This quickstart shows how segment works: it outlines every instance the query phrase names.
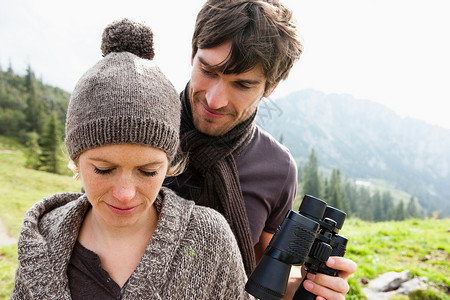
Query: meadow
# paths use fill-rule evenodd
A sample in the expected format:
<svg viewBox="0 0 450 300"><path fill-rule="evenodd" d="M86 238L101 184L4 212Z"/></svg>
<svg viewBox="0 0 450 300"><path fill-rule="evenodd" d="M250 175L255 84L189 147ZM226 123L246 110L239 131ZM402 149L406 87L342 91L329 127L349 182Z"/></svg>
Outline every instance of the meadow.
<svg viewBox="0 0 450 300"><path fill-rule="evenodd" d="M73 180L71 176L64 176L28 169L24 167L25 161L24 151L23 147L12 140L0 136L0 217L7 229L10 236L17 238L19 234L24 214L31 207L33 203L53 193L67 191L79 192L81 188L81 182ZM14 245L0 247L0 300L8 299L12 288L17 261L17 246Z"/></svg>
<svg viewBox="0 0 450 300"><path fill-rule="evenodd" d="M347 219L340 234L349 239L346 256L359 264L356 272L350 279L351 290L346 299L365 299L361 289L364 282L388 271L401 271L409 269L412 276L426 276L430 282L430 289L414 296L400 296L394 299L400 300L409 299L450 299L448 293L450 285L450 219L429 219L423 220L413 219L400 222L389 222L371 223L356 219ZM81 188L81 182L73 180L71 176L57 175L24 168L25 160L22 146L9 139L0 137L0 218L6 226L10 235L15 238L19 235L21 223L25 213L32 204L44 197L57 192L69 191L78 192ZM12 245L0 246L0 300L8 299L12 288L17 261L17 245Z"/></svg>

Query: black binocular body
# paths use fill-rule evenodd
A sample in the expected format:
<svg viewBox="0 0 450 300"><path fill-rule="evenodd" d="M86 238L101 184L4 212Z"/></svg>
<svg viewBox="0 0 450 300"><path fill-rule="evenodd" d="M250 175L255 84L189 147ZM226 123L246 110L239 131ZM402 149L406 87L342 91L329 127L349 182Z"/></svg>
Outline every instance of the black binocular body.
<svg viewBox="0 0 450 300"><path fill-rule="evenodd" d="M306 272L313 273L322 273L332 276L337 276L337 271L326 266L325 263L330 256L344 256L348 239L338 234L344 223L346 214L338 209L328 206L324 201L309 195L305 195L298 212L290 210L272 238L261 259L247 281L245 288L247 292L259 299L266 300L282 300L285 294L290 272L293 265L299 266L304 264ZM303 282L295 293L294 300L307 299L316 299L315 295L304 289Z"/></svg>

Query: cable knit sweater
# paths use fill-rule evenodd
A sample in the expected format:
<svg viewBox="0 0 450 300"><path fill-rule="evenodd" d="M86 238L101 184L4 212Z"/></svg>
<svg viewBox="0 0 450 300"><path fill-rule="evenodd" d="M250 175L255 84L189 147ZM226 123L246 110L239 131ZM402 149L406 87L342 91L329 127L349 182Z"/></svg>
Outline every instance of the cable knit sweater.
<svg viewBox="0 0 450 300"><path fill-rule="evenodd" d="M254 299L244 289L246 278L241 256L234 236L224 217L212 209L195 205L192 201L182 200L170 190L163 187L155 203L159 214L159 219L156 230L139 264L130 277L122 299ZM26 213L18 242L19 262L16 274L15 284L10 299L71 299L67 275L67 266L85 214L91 206L84 194L74 193L60 193L43 199L37 203Z"/></svg>

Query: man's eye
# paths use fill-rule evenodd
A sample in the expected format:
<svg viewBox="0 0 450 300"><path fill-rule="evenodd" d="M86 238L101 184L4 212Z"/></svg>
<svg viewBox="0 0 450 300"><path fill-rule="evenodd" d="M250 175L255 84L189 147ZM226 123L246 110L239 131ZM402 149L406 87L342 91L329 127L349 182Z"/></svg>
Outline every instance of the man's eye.
<svg viewBox="0 0 450 300"><path fill-rule="evenodd" d="M215 74L213 72L208 70L204 68L201 68L201 72L206 75L211 76Z"/></svg>
<svg viewBox="0 0 450 300"><path fill-rule="evenodd" d="M242 89L246 90L251 88L251 87L245 84L238 82L235 84L241 89Z"/></svg>
<svg viewBox="0 0 450 300"><path fill-rule="evenodd" d="M151 177L156 176L158 174L157 171L148 171L140 170L140 171L144 176Z"/></svg>
<svg viewBox="0 0 450 300"><path fill-rule="evenodd" d="M94 172L100 175L105 175L111 173L113 169L100 169L96 167L94 167Z"/></svg>

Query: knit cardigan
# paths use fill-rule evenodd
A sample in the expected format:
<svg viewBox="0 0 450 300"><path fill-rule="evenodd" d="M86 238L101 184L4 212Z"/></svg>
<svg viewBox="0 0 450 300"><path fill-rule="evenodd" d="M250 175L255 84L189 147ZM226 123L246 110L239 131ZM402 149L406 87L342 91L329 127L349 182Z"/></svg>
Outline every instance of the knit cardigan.
<svg viewBox="0 0 450 300"><path fill-rule="evenodd" d="M214 210L196 205L192 202L180 198L170 190L162 188L155 202L159 215L157 227L147 248L137 267L130 277L122 299L253 299L244 289L246 278L241 256L234 236L224 217ZM43 199L35 204L25 215L18 243L18 266L13 290L10 299L71 299L66 269L86 211L91 207L86 195L78 193L59 193Z"/></svg>

